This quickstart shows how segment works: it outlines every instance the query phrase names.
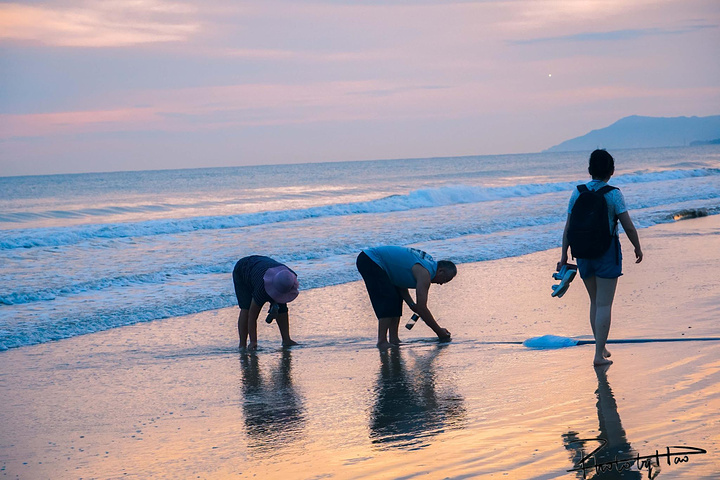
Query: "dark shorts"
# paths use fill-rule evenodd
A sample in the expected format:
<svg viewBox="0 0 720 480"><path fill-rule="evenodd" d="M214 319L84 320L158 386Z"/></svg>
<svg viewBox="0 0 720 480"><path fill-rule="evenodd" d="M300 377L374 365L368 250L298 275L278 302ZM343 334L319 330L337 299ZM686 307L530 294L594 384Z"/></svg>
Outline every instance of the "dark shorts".
<svg viewBox="0 0 720 480"><path fill-rule="evenodd" d="M243 280L243 277L237 267L233 272L233 280L234 288L239 307L245 310L249 310L251 305L252 299L253 286L248 282ZM279 304L279 313L283 313L288 312L287 304Z"/></svg>
<svg viewBox="0 0 720 480"><path fill-rule="evenodd" d="M611 243L610 249L600 257L593 259L585 259L577 258L578 271L581 278L586 279L595 276L601 278L610 279L617 278L622 275L622 254L620 246L619 238L616 237Z"/></svg>
<svg viewBox="0 0 720 480"><path fill-rule="evenodd" d="M386 272L363 252L361 252L358 257L356 262L357 268L364 281L375 313L378 318L398 317L402 316L402 307L403 301L400 292L400 288L392 284L389 277Z"/></svg>

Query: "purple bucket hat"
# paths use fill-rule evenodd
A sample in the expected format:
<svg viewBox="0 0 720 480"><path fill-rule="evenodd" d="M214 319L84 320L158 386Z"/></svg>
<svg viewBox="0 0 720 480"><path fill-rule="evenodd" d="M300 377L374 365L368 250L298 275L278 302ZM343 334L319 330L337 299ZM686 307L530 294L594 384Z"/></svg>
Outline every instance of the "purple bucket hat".
<svg viewBox="0 0 720 480"><path fill-rule="evenodd" d="M277 303L291 303L299 294L298 288L299 286L297 276L285 266L278 266L270 268L266 271L263 277L265 290L272 299Z"/></svg>

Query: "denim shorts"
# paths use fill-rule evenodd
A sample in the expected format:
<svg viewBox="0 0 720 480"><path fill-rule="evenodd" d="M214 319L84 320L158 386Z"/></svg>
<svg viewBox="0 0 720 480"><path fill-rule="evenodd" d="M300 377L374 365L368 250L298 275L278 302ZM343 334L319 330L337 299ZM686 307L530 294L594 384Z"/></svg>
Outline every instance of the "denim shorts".
<svg viewBox="0 0 720 480"><path fill-rule="evenodd" d="M578 271L581 278L586 279L595 276L601 278L610 279L617 278L622 275L622 255L619 238L615 237L611 244L610 248L600 257L592 259L585 259L577 258Z"/></svg>

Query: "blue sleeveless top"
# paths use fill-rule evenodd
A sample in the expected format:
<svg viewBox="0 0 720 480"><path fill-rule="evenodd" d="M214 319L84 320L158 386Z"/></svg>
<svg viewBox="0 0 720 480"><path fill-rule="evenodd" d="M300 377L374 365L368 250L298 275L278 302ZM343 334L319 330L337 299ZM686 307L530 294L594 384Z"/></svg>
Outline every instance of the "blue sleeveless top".
<svg viewBox="0 0 720 480"><path fill-rule="evenodd" d="M364 253L387 273L392 283L398 287L409 288L416 288L416 280L412 273L412 268L415 264L419 264L429 272L431 280L436 275L437 269L437 263L430 255L423 251L416 249L406 247L392 246L383 246L363 250Z"/></svg>

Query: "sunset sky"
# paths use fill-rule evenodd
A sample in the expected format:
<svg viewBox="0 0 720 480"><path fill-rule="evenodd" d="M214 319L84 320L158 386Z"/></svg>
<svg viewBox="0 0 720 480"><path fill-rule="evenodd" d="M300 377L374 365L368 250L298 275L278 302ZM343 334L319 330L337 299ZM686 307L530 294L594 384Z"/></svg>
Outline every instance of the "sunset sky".
<svg viewBox="0 0 720 480"><path fill-rule="evenodd" d="M536 152L633 114L655 116L720 115L720 3L716 0L609 0L587 1L537 0L438 1L382 0L358 1L329 0L183 1L160 0L25 1L0 3L0 176L10 175L222 166Z"/></svg>

